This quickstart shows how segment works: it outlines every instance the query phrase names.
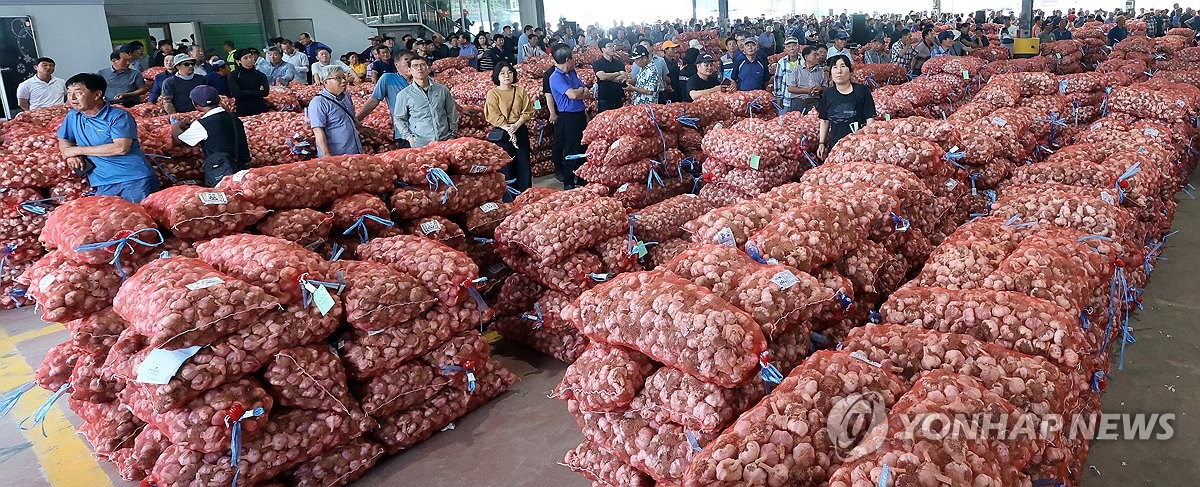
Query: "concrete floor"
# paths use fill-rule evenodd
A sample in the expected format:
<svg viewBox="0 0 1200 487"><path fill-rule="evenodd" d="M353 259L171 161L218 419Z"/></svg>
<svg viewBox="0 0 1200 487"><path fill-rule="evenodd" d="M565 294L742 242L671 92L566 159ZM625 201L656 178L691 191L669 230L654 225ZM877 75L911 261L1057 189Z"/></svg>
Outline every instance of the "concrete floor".
<svg viewBox="0 0 1200 487"><path fill-rule="evenodd" d="M1167 441L1103 441L1094 443L1087 464L1095 467L1084 474L1084 486L1195 486L1200 475L1200 336L1196 331L1200 309L1200 252L1200 202L1181 197L1174 228L1182 231L1171 240L1145 294L1145 309L1136 316L1134 327L1138 342L1127 347L1124 371L1117 371L1114 358L1113 376L1103 404L1106 412L1137 413L1176 413L1175 438ZM545 397L562 377L564 364L502 341L494 349L499 360L522 379L510 391L457 423L454 430L440 433L410 450L384 460L355 485L496 486L588 486L587 480L556 464L582 437L562 402ZM121 481L109 463L92 460L85 441L72 429L80 422L60 401L47 417L47 438L39 430L21 431L16 424L49 395L35 388L0 425L0 473L25 487L92 487L136 485ZM0 392L29 380L49 347L67 338L59 325L46 325L27 308L0 312Z"/></svg>

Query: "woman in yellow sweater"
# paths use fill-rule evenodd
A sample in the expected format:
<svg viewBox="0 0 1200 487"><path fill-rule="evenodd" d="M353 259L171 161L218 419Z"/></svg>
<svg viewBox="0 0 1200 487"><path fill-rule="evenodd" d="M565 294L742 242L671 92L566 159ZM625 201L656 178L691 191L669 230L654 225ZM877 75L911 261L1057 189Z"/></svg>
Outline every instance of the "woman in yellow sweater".
<svg viewBox="0 0 1200 487"><path fill-rule="evenodd" d="M527 122L532 118L534 111L527 92L521 87L516 85L517 72L514 67L506 63L500 63L493 70L492 79L496 87L487 92L483 115L493 128L488 135L488 140L502 147L514 160L501 170L508 179L515 179L514 188L522 191L531 187L530 150L530 138ZM510 201L512 197L506 194L505 201Z"/></svg>

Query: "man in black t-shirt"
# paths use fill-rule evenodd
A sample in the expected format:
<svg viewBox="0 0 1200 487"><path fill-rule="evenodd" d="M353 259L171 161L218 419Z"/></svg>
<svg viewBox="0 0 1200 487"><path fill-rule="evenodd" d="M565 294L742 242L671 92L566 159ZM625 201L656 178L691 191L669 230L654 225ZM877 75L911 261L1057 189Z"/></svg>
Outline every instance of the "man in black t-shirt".
<svg viewBox="0 0 1200 487"><path fill-rule="evenodd" d="M621 107L625 99L624 85L629 78L625 70L625 64L621 59L616 57L616 46L608 39L602 39L597 43L603 53L602 57L594 62L592 66L597 78L597 113L612 109Z"/></svg>
<svg viewBox="0 0 1200 487"><path fill-rule="evenodd" d="M722 85L722 77L717 75L717 61L709 55L705 54L699 56L696 61L697 75L690 78L683 94L683 101L688 102L707 94L721 91L730 92L736 90L736 86L731 80L727 80L729 84Z"/></svg>

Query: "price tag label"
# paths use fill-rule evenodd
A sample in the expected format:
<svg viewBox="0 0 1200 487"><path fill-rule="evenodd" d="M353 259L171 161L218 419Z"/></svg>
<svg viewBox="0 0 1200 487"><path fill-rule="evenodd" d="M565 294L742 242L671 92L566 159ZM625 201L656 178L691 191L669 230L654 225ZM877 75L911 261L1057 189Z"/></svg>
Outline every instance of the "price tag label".
<svg viewBox="0 0 1200 487"><path fill-rule="evenodd" d="M207 205L226 204L228 203L228 199L225 193L221 192L203 192L198 195L201 202Z"/></svg>
<svg viewBox="0 0 1200 487"><path fill-rule="evenodd" d="M1102 123L1100 122L1094 122L1090 127L1091 130L1097 130L1101 128L1102 127Z"/></svg>
<svg viewBox="0 0 1200 487"><path fill-rule="evenodd" d="M624 183L615 191L618 193L622 193L628 190L629 186L629 183Z"/></svg>
<svg viewBox="0 0 1200 487"><path fill-rule="evenodd" d="M620 146L622 139L619 138L613 142L610 146L610 150L612 150L616 149Z"/></svg>
<svg viewBox="0 0 1200 487"><path fill-rule="evenodd" d="M638 259L643 258L648 255L648 251L644 242L639 240L635 246L637 253Z"/></svg>
<svg viewBox="0 0 1200 487"><path fill-rule="evenodd" d="M885 121L889 121L891 120L891 116L890 113L885 113L884 116Z"/></svg>
<svg viewBox="0 0 1200 487"><path fill-rule="evenodd" d="M38 284L38 288L44 292L48 291L49 286L50 286L55 282L56 278L54 274L51 273L44 276L39 280Z"/></svg>
<svg viewBox="0 0 1200 487"><path fill-rule="evenodd" d="M214 277L205 278L186 285L188 289L193 291L203 289L224 283L224 281L219 277L214 276Z"/></svg>
<svg viewBox="0 0 1200 487"><path fill-rule="evenodd" d="M243 171L239 171L233 175L233 181L242 181L247 174L248 174L248 170L241 170Z"/></svg>
<svg viewBox="0 0 1200 487"><path fill-rule="evenodd" d="M442 225L436 220L430 220L421 223L420 226L421 231L426 235L428 235L438 231L442 229Z"/></svg>
<svg viewBox="0 0 1200 487"><path fill-rule="evenodd" d="M784 270L774 275L771 279L771 281L780 286L781 289L786 290L798 283L800 281L792 272Z"/></svg>
<svg viewBox="0 0 1200 487"><path fill-rule="evenodd" d="M1007 121L1005 119L998 117L992 117L991 119L991 123L1000 127L1003 127L1007 125Z"/></svg>
<svg viewBox="0 0 1200 487"><path fill-rule="evenodd" d="M533 102L533 106L535 110L539 110L542 108L540 100L535 99Z"/></svg>
<svg viewBox="0 0 1200 487"><path fill-rule="evenodd" d="M945 184L946 187L951 190L955 188L959 185L958 181L954 179L948 179Z"/></svg>
<svg viewBox="0 0 1200 487"><path fill-rule="evenodd" d="M313 302L317 307L318 311L324 316L331 310L335 303L325 286L318 286L315 292L313 292Z"/></svg>
<svg viewBox="0 0 1200 487"><path fill-rule="evenodd" d="M869 359L863 351L859 350L854 352L850 354L850 356L874 366L878 368L882 366L881 362L876 362Z"/></svg>
<svg viewBox="0 0 1200 487"><path fill-rule="evenodd" d="M959 147L957 146L952 146L949 151L950 152L952 153L959 152Z"/></svg>
<svg viewBox="0 0 1200 487"><path fill-rule="evenodd" d="M1061 53L1055 53L1056 59L1061 59L1062 57Z"/></svg>
<svg viewBox="0 0 1200 487"><path fill-rule="evenodd" d="M499 205L493 202L489 202L480 206L481 211L485 213L489 213L495 211L499 209Z"/></svg>
<svg viewBox="0 0 1200 487"><path fill-rule="evenodd" d="M962 75L964 80L968 80L970 79L970 75L969 70L965 69L963 70L962 71Z"/></svg>
<svg viewBox="0 0 1200 487"><path fill-rule="evenodd" d="M749 167L754 170L758 170L760 165L760 161L761 159L759 155L751 155L749 162Z"/></svg>
<svg viewBox="0 0 1200 487"><path fill-rule="evenodd" d="M1114 198L1106 191L1100 193L1100 195L1102 200L1108 203L1113 205L1117 204Z"/></svg>
<svg viewBox="0 0 1200 487"><path fill-rule="evenodd" d="M149 384L164 385L169 383L183 363L197 353L201 347L195 346L182 349L174 350L152 349L142 363L138 366L136 381Z"/></svg>
<svg viewBox="0 0 1200 487"><path fill-rule="evenodd" d="M476 174L485 172L489 170L489 167L484 165L472 165L469 171L472 174Z"/></svg>
<svg viewBox="0 0 1200 487"><path fill-rule="evenodd" d="M496 274L502 271L506 268L505 264L501 263L497 263L488 267L488 273Z"/></svg>
<svg viewBox="0 0 1200 487"><path fill-rule="evenodd" d="M736 247L736 243L734 235L731 229L727 227L725 227L717 233L716 238L718 244L723 245Z"/></svg>
<svg viewBox="0 0 1200 487"><path fill-rule="evenodd" d="M1148 127L1144 129L1144 134L1146 135L1153 136L1157 136L1161 133L1158 130L1153 128Z"/></svg>

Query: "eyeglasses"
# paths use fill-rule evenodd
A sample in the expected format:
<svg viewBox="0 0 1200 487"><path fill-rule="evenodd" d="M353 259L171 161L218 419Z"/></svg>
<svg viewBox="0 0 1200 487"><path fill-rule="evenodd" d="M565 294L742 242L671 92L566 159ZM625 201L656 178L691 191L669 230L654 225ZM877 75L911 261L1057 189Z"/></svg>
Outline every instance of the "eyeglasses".
<svg viewBox="0 0 1200 487"><path fill-rule="evenodd" d="M177 64L177 66L186 67L191 67L196 65L196 63L192 62L183 62L185 63L181 63Z"/></svg>

